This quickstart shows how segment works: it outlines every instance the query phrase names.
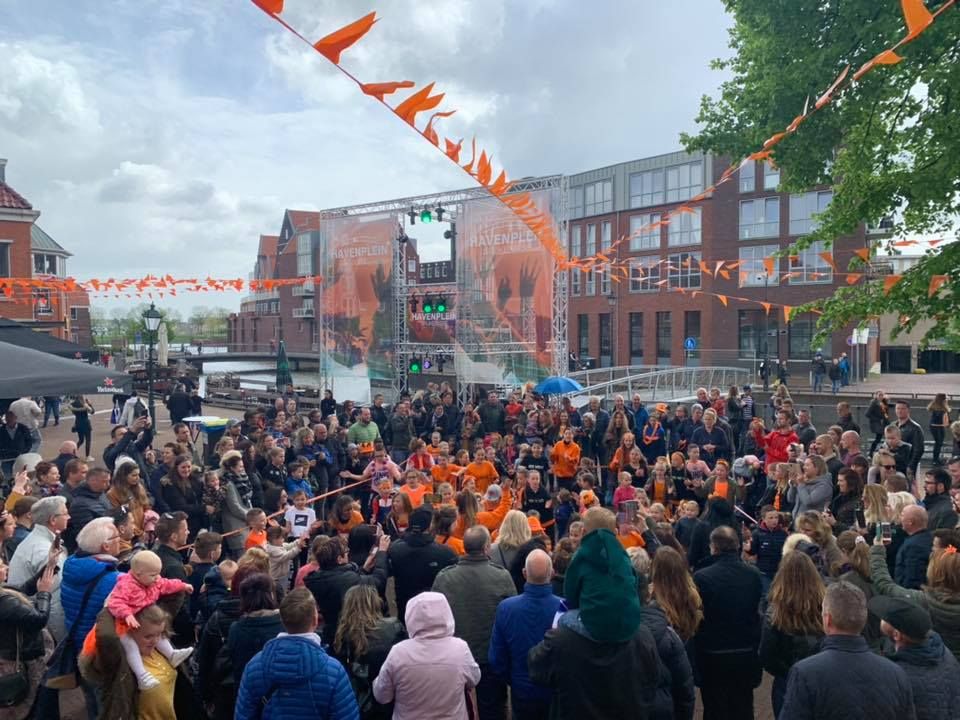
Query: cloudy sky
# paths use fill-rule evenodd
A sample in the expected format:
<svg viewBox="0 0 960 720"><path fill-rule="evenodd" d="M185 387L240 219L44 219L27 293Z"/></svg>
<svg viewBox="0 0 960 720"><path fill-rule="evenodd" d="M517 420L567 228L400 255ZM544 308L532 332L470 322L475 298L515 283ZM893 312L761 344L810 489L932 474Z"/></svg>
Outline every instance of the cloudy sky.
<svg viewBox="0 0 960 720"><path fill-rule="evenodd" d="M277 233L284 208L317 209L462 187L469 180L411 130L358 90L317 54L293 38L247 0L0 0L0 157L8 157L7 180L41 211L40 225L73 254L68 271L77 278L139 276L148 273L245 277L251 268L259 233ZM728 54L726 29L730 23L718 0L579 2L572 0L396 0L378 5L326 0L287 0L288 20L310 38L318 38L375 8L382 20L343 60L362 81L434 80L458 112L440 130L457 136L474 134L512 176L573 172L677 149L679 131L691 130L701 94L713 92L723 77L708 68L710 59ZM181 309L198 302L238 307L238 295L180 299Z"/></svg>

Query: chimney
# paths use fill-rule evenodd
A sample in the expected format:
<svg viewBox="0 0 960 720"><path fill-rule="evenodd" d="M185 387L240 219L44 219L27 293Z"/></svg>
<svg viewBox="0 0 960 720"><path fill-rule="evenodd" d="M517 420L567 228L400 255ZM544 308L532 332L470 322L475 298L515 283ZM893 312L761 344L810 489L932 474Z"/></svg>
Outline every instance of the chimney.
<svg viewBox="0 0 960 720"><path fill-rule="evenodd" d="M0 182L5 182L5 169L7 162L7 158L0 158Z"/></svg>

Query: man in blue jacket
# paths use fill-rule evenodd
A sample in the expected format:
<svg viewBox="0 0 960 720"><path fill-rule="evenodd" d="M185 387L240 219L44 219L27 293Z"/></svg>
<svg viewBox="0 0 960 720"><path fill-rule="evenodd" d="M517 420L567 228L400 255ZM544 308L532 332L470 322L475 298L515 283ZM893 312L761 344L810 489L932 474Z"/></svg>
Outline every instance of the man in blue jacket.
<svg viewBox="0 0 960 720"><path fill-rule="evenodd" d="M874 720L917 720L910 680L902 669L886 659L872 653L861 633L867 619L867 605L863 592L851 583L840 581L829 586L824 597L822 615L825 636L820 652L795 664L789 673L786 697L778 720L848 720L852 718L870 718Z"/></svg>
<svg viewBox="0 0 960 720"><path fill-rule="evenodd" d="M899 548L895 558L894 579L897 584L908 589L919 589L926 581L926 573L932 548L933 536L928 527L928 513L922 506L912 505L904 508L901 517L902 528L908 537Z"/></svg>
<svg viewBox="0 0 960 720"><path fill-rule="evenodd" d="M262 717L288 720L322 718L333 720L359 720L359 709L347 673L337 660L327 655L316 632L319 620L316 604L311 593L304 588L297 588L286 595L280 607L281 620L286 631L267 643L246 666L240 682L235 710L235 720L258 720Z"/></svg>
<svg viewBox="0 0 960 720"><path fill-rule="evenodd" d="M498 605L489 650L489 667L497 674L506 679L511 689L512 717L545 720L549 717L551 690L532 683L527 666L527 653L542 640L547 630L551 628L557 612L561 609L563 600L552 593L553 566L549 554L539 549L533 551L527 556L523 572L526 580L522 594L504 600Z"/></svg>

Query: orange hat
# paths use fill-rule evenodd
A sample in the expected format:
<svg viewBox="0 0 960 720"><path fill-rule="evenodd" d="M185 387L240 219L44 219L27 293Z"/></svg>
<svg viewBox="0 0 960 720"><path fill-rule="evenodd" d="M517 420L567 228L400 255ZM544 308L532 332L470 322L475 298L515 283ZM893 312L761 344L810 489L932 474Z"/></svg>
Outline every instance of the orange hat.
<svg viewBox="0 0 960 720"><path fill-rule="evenodd" d="M527 519L530 530L532 534L538 534L543 532L543 528L541 523L539 519L530 515Z"/></svg>
<svg viewBox="0 0 960 720"><path fill-rule="evenodd" d="M592 506L597 503L597 497L593 491L587 490L582 493L580 498L582 504L586 507Z"/></svg>
<svg viewBox="0 0 960 720"><path fill-rule="evenodd" d="M656 412L663 415L668 413L668 405L665 403L658 403L655 407Z"/></svg>

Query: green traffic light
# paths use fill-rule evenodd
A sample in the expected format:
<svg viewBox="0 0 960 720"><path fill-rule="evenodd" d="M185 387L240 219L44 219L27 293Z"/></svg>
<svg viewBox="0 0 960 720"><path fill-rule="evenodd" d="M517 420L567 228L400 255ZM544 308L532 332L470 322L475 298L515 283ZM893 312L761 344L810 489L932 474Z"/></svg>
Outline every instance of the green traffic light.
<svg viewBox="0 0 960 720"><path fill-rule="evenodd" d="M421 222L426 223L431 223L433 219L432 212L428 209L423 209L420 214L420 218Z"/></svg>
<svg viewBox="0 0 960 720"><path fill-rule="evenodd" d="M444 313L446 310L446 306L443 302L439 302L436 308L436 312L440 313Z"/></svg>
<svg viewBox="0 0 960 720"><path fill-rule="evenodd" d="M433 308L432 304L426 303L425 303L423 307L423 312L427 314L429 314L433 312Z"/></svg>
<svg viewBox="0 0 960 720"><path fill-rule="evenodd" d="M415 374L419 374L421 370L420 362L414 361L410 363L409 369L410 373Z"/></svg>

